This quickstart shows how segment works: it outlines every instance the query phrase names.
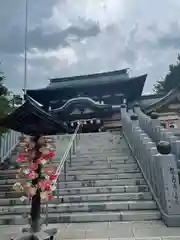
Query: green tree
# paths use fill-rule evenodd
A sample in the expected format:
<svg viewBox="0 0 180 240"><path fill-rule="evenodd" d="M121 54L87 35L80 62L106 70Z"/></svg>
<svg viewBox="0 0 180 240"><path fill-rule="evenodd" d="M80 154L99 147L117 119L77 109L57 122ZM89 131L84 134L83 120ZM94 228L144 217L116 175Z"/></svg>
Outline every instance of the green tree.
<svg viewBox="0 0 180 240"><path fill-rule="evenodd" d="M11 110L11 100L9 98L9 93L7 88L4 84L5 78L4 73L0 71L0 118L4 118ZM2 127L0 127L0 137L5 133L9 130Z"/></svg>
<svg viewBox="0 0 180 240"><path fill-rule="evenodd" d="M158 93L166 93L175 88L180 87L180 54L178 54L177 60L176 64L173 64L169 65L169 71L165 78L158 81L157 82L154 86L154 91Z"/></svg>

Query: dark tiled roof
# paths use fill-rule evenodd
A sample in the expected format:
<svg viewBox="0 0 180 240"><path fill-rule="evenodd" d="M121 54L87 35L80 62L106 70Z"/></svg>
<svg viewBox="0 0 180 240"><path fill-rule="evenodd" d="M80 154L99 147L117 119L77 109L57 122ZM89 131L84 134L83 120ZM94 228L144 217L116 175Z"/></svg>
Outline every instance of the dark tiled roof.
<svg viewBox="0 0 180 240"><path fill-rule="evenodd" d="M68 128L67 127L63 122L55 120L52 116L43 110L33 99L27 97L27 101L22 105L18 108L13 111L12 113L3 119L0 119L0 125L4 127L12 129L18 132L24 133L24 134L37 136L38 135L52 135L58 133L64 133L68 132Z"/></svg>
<svg viewBox="0 0 180 240"><path fill-rule="evenodd" d="M97 73L91 74L82 75L74 76L59 78L54 78L50 79L50 82L53 83L57 82L72 81L88 79L92 79L91 80L95 78L98 79L100 77L110 77L116 75L122 75L127 77L128 79L128 70L130 69L126 68L125 69L112 71L104 72Z"/></svg>
<svg viewBox="0 0 180 240"><path fill-rule="evenodd" d="M73 81L75 80L70 81L58 82L49 83L51 84L46 88L47 90L60 89L79 87L94 86L101 85L105 85L115 83L124 84L128 85L130 82L134 80L135 81L142 80L143 77L145 83L146 77L148 75L137 76L139 77L126 78L120 75L113 75L115 76L104 77L97 79L96 78L92 79L84 79L83 81L79 80ZM137 88L138 86L138 81L137 83Z"/></svg>
<svg viewBox="0 0 180 240"><path fill-rule="evenodd" d="M165 95L159 99L155 102L151 104L148 107L147 105L146 112L148 113L154 111L155 111L160 108L166 105L167 104L168 104L177 97L178 94L179 96L179 88L175 89L173 89L170 91Z"/></svg>

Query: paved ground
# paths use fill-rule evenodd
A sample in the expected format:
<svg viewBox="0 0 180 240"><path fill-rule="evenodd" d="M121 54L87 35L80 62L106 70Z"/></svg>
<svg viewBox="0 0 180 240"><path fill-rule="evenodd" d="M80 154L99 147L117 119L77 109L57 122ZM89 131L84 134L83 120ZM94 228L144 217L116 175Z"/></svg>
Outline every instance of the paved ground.
<svg viewBox="0 0 180 240"><path fill-rule="evenodd" d="M119 240L180 240L180 227L176 228L168 228L160 221L152 221L148 222L122 222L98 223L76 224L65 224L49 225L49 227L59 227L59 232L56 240L79 239L101 239L106 240L110 239ZM0 229L1 235L0 239L5 240L9 240L12 235L20 229L16 227L5 227L1 226Z"/></svg>

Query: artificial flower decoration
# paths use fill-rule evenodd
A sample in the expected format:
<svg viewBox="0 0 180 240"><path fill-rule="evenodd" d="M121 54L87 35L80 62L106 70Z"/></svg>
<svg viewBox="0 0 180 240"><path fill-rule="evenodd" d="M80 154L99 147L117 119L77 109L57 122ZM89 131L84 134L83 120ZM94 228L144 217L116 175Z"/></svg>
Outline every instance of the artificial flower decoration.
<svg viewBox="0 0 180 240"><path fill-rule="evenodd" d="M32 186L33 187L29 187L28 192L29 196L31 196L31 197L35 195L37 190L37 188Z"/></svg>
<svg viewBox="0 0 180 240"><path fill-rule="evenodd" d="M31 171L36 171L38 167L38 164L41 164L39 163L31 163L30 166Z"/></svg>
<svg viewBox="0 0 180 240"><path fill-rule="evenodd" d="M41 200L48 200L48 193L46 192L41 192L40 194Z"/></svg>
<svg viewBox="0 0 180 240"><path fill-rule="evenodd" d="M44 191L50 191L51 189L51 182L49 180L45 180L43 183L43 186L42 187Z"/></svg>
<svg viewBox="0 0 180 240"><path fill-rule="evenodd" d="M39 164L45 165L47 162L48 161L44 158L39 158L37 161L38 165Z"/></svg>
<svg viewBox="0 0 180 240"><path fill-rule="evenodd" d="M50 151L48 148L44 147L43 147L38 150L44 155L48 155Z"/></svg>
<svg viewBox="0 0 180 240"><path fill-rule="evenodd" d="M25 162L25 156L21 155L16 159L17 164L18 163L22 163Z"/></svg>
<svg viewBox="0 0 180 240"><path fill-rule="evenodd" d="M53 173L49 176L49 180L51 180L51 181L56 179L56 175L57 174Z"/></svg>
<svg viewBox="0 0 180 240"><path fill-rule="evenodd" d="M38 176L36 172L35 171L31 171L28 176L28 179L31 180L36 179Z"/></svg>
<svg viewBox="0 0 180 240"><path fill-rule="evenodd" d="M15 183L13 187L14 190L20 192L25 192L26 196L21 197L21 201L25 201L27 197L30 201L39 191L40 193L41 200L53 200L53 192L56 188L55 181L56 183L56 178L55 169L44 167L47 164L54 158L55 154L54 155L55 148L52 143L55 141L49 137L41 137L35 141L36 138L32 137L25 137L21 136L19 139L19 144L18 148L20 155L15 161L23 165L18 171L17 178L24 179L26 176L26 180L23 181L23 183Z"/></svg>
<svg viewBox="0 0 180 240"><path fill-rule="evenodd" d="M50 152L48 155L49 159L53 159L55 155L54 152Z"/></svg>
<svg viewBox="0 0 180 240"><path fill-rule="evenodd" d="M24 168L23 171L24 174L26 175L30 174L30 170L28 168Z"/></svg>
<svg viewBox="0 0 180 240"><path fill-rule="evenodd" d="M20 192L24 191L24 189L22 185L20 184L22 183L17 182L13 185L13 189L16 191Z"/></svg>
<svg viewBox="0 0 180 240"><path fill-rule="evenodd" d="M54 196L50 194L48 196L48 201L50 201L54 199Z"/></svg>
<svg viewBox="0 0 180 240"><path fill-rule="evenodd" d="M26 196L22 196L21 198L20 196L20 201L23 202L25 202L28 198Z"/></svg>

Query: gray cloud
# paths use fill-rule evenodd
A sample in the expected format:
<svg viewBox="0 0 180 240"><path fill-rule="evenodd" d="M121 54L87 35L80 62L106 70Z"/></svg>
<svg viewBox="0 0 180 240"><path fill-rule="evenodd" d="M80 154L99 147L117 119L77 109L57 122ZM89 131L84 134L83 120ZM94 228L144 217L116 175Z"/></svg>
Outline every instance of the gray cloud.
<svg viewBox="0 0 180 240"><path fill-rule="evenodd" d="M176 61L176 57L180 49L179 32L180 21L179 17L180 5L180 1L165 0L153 1L145 0L105 0L96 2L89 0L29 0L28 41L29 52L28 55L28 88L38 88L47 85L48 81L47 79L51 77L75 75L118 69L126 67L130 67L133 75L148 73L148 77L145 88L145 92L150 92L154 83L168 71L168 65ZM23 56L19 55L24 51L24 0L0 0L0 26L1 30L0 43L0 57L3 61L2 67L7 77L7 83L10 88L18 93L23 85ZM35 47L36 51L32 52Z"/></svg>
<svg viewBox="0 0 180 240"><path fill-rule="evenodd" d="M28 43L29 41L29 49L33 48L37 48L42 50L55 49L60 46L69 46L70 44L68 41L68 37L71 36L75 37L74 41L78 42L83 39L88 37L95 36L100 32L100 30L99 26L95 23L91 22L91 24L89 27L89 22L88 20L86 25L86 21L84 21L84 28L82 28L74 26L69 27L63 30L59 30L59 32L48 33L44 33L42 28L37 28L29 32Z"/></svg>
<svg viewBox="0 0 180 240"><path fill-rule="evenodd" d="M28 51L32 48L39 48L37 49L44 50L55 49L60 46L66 46L70 45L70 44L68 40L69 35L74 37L74 41L79 41L85 38L92 36L96 36L100 31L100 29L97 23L91 21L85 20L82 19L81 21L83 24L83 28L81 27L75 26L71 26L63 30L61 29L60 28L58 32L45 32L43 27L38 26L33 29L28 31ZM16 54L24 52L24 28L21 28L17 25L11 25L8 29L8 31L0 37L0 53L7 54Z"/></svg>

